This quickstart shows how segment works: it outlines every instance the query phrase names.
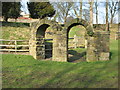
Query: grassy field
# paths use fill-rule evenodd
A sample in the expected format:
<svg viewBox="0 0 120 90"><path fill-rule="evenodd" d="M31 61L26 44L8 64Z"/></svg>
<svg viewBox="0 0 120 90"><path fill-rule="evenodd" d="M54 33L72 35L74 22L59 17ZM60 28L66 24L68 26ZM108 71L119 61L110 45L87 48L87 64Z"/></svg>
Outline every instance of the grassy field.
<svg viewBox="0 0 120 90"><path fill-rule="evenodd" d="M107 61L89 62L90 63L87 62L71 63L71 61L79 59L79 60L83 61L85 60L85 56L82 57L81 55L84 55L85 50L84 48L70 49L69 50L69 54L73 55L73 56L68 58L70 62L59 62L40 60L35 60L32 56L26 55L2 54L2 58L3 62L2 65L3 73L2 80L3 88L114 88L118 87L118 41L112 40L111 41L111 46L110 44L111 52L111 60ZM13 24L11 23L3 23L2 32L2 39L12 39L10 40L17 39L28 40L30 36L29 30L29 26L28 24L18 23ZM74 27L70 30L69 37L73 37L75 35L79 36L80 34L83 35L84 31L85 31L83 27L77 26L75 27ZM118 30L117 25L111 25L110 29L112 34L111 35L112 39L114 39L115 32ZM51 37L50 35L46 35L46 36ZM80 27L81 29L83 32L80 31ZM79 57L81 56L82 58Z"/></svg>
<svg viewBox="0 0 120 90"><path fill-rule="evenodd" d="M2 39L13 40L29 40L30 34L29 27L25 26L21 27L23 26L18 27L10 26L3 26L2 29Z"/></svg>
<svg viewBox="0 0 120 90"><path fill-rule="evenodd" d="M50 61L38 60L34 60L32 56L24 55L20 55L6 54L2 55L3 61L2 70L3 68L3 73L2 80L3 88L117 88L118 86L118 41L113 41L115 40L111 41L110 49L111 51L111 60L107 61L87 62L74 63L66 62L58 62Z"/></svg>
<svg viewBox="0 0 120 90"><path fill-rule="evenodd" d="M15 22L17 23L13 22L9 22L5 23L7 22L2 22L2 34L1 32L2 36L1 38L3 39L12 40L29 40L30 36L30 30L29 23L21 23ZM46 38L50 38L48 37L52 38L52 35L48 35L47 33ZM51 31L51 28L49 28L45 31Z"/></svg>

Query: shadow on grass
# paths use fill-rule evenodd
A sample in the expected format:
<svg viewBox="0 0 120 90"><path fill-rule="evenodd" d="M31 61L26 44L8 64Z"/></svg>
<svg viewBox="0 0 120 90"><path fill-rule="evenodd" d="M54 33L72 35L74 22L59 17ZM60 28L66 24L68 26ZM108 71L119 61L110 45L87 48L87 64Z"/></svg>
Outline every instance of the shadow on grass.
<svg viewBox="0 0 120 90"><path fill-rule="evenodd" d="M115 71L111 72L111 70L109 68L110 64L109 66L109 62L106 63L102 63L103 67L102 65L101 68L97 69L99 68L96 69L95 67L94 71L89 72L92 73L94 73L92 77L91 75L90 77L85 84L84 88L109 88L107 87L112 88L114 87L111 85L114 85L114 82L118 81L114 78L118 78L115 76L109 77L105 77L103 76L109 75ZM114 88L117 87L118 87L116 83ZM104 78L101 80L99 80L99 78ZM104 72L105 71L107 72Z"/></svg>
<svg viewBox="0 0 120 90"><path fill-rule="evenodd" d="M69 67L68 67L54 75L53 78L49 79L44 85L40 86L40 88L52 88L50 87L55 88L61 88L63 83L64 82L59 82L62 80L60 78L64 75L71 71L72 69L73 71L76 67L76 65L74 65Z"/></svg>
<svg viewBox="0 0 120 90"><path fill-rule="evenodd" d="M80 61L78 62L82 61L86 61L86 52L84 52L78 53L77 51L73 50L69 50L68 53L70 56L68 60L68 62L73 62Z"/></svg>
<svg viewBox="0 0 120 90"><path fill-rule="evenodd" d="M105 74L106 76L108 72L110 75L111 70L108 69L110 65L109 66L109 62L105 62L107 63L97 63L102 65L99 67L97 67L97 65L93 63L90 63L90 66L88 63L88 67L86 67L87 63L84 67L83 64L81 67L85 69L81 71L75 69L78 69L79 64L76 64L69 67L66 67L64 70L60 71L53 76L52 75L51 79L50 79L43 85L39 87L41 88L63 88L68 87L73 84L76 86L70 86L76 88L76 87L79 88L98 88L111 87L113 87L109 85L112 85L108 82L107 82L108 80L108 78L110 82L114 79L109 79L110 78L108 77L104 78ZM72 75L68 74L71 71L75 70L73 71L75 71L72 77L70 76ZM103 78L103 80L99 80L99 78ZM105 83L105 84L103 83L104 81ZM106 72L103 71L105 70ZM107 65L107 69L106 67ZM67 78L66 76L67 75Z"/></svg>
<svg viewBox="0 0 120 90"><path fill-rule="evenodd" d="M111 51L110 54L109 58L111 61L113 54Z"/></svg>

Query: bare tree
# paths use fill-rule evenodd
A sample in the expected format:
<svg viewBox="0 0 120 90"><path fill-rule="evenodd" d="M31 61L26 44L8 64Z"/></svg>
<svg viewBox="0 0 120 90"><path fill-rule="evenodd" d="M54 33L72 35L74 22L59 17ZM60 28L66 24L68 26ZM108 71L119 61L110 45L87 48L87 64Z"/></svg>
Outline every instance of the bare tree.
<svg viewBox="0 0 120 90"><path fill-rule="evenodd" d="M110 0L112 1L108 3L109 8L111 17L110 21L111 25L113 23L113 19L118 10L118 2L115 2L114 0Z"/></svg>
<svg viewBox="0 0 120 90"><path fill-rule="evenodd" d="M108 27L108 0L106 0L106 30L110 29Z"/></svg>
<svg viewBox="0 0 120 90"><path fill-rule="evenodd" d="M54 2L56 3L52 3L55 9L56 9L56 13L54 17L57 18L58 18L58 20L64 23L65 23L71 9L73 5L73 2Z"/></svg>
<svg viewBox="0 0 120 90"><path fill-rule="evenodd" d="M73 6L74 14L75 14L77 18L82 18L82 0L80 2L74 3L74 8Z"/></svg>
<svg viewBox="0 0 120 90"><path fill-rule="evenodd" d="M98 24L98 4L97 0L96 0L95 5L95 9L96 13L95 11L96 17L96 24Z"/></svg>
<svg viewBox="0 0 120 90"><path fill-rule="evenodd" d="M82 13L84 20L89 21L90 21L90 14L89 9L83 9L83 15Z"/></svg>
<svg viewBox="0 0 120 90"><path fill-rule="evenodd" d="M82 0L81 0L80 5L80 17L82 20Z"/></svg>
<svg viewBox="0 0 120 90"><path fill-rule="evenodd" d="M93 0L89 0L90 8L90 24L93 25Z"/></svg>

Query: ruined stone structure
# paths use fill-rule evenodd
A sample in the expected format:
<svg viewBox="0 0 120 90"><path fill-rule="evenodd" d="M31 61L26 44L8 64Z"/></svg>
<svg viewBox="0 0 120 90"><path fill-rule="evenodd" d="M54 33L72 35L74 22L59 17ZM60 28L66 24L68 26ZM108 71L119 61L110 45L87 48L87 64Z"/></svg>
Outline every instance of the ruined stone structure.
<svg viewBox="0 0 120 90"><path fill-rule="evenodd" d="M30 30L31 36L29 43L30 53L35 59L45 59L45 39L44 41L45 36L45 32L48 27L52 27L54 32L56 30L57 32L57 28L54 28L54 26L57 26L57 23L52 21L46 20L48 19L44 19L42 20L41 20L37 22L32 22L30 26L31 26Z"/></svg>
<svg viewBox="0 0 120 90"><path fill-rule="evenodd" d="M71 28L77 25L81 25L85 27L86 31L86 35L85 35L87 42L86 60L86 61L90 62L91 61L105 60L109 60L109 32L107 31L99 31L95 32L93 28L89 23L82 19L80 19L76 18L78 19L73 19L68 22L67 22L63 25L61 25L56 22L45 19L43 19L37 22L32 22L31 25L31 30L30 28L31 33L31 37L29 42L30 46L30 54L36 59L41 60L46 58L45 55L45 42L44 38L45 36L45 32L48 27L51 27L53 30L53 41L52 60L54 61L58 61L67 62L68 60L68 34Z"/></svg>
<svg viewBox="0 0 120 90"><path fill-rule="evenodd" d="M116 32L115 36L115 40L120 40L120 32Z"/></svg>

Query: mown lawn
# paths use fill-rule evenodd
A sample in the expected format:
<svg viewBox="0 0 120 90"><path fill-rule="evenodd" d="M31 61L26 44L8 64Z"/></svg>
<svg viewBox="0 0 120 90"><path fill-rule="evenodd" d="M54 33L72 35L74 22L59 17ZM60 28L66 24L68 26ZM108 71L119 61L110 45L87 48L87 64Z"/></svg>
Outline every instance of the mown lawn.
<svg viewBox="0 0 120 90"><path fill-rule="evenodd" d="M32 56L25 55L21 55L5 54L1 56L3 56L2 68L3 72L2 81L3 88L117 88L118 86L118 41L112 41L111 44L111 51L112 57L111 55L111 60L107 61L89 62L72 63L68 62L58 62L52 61L34 60Z"/></svg>

